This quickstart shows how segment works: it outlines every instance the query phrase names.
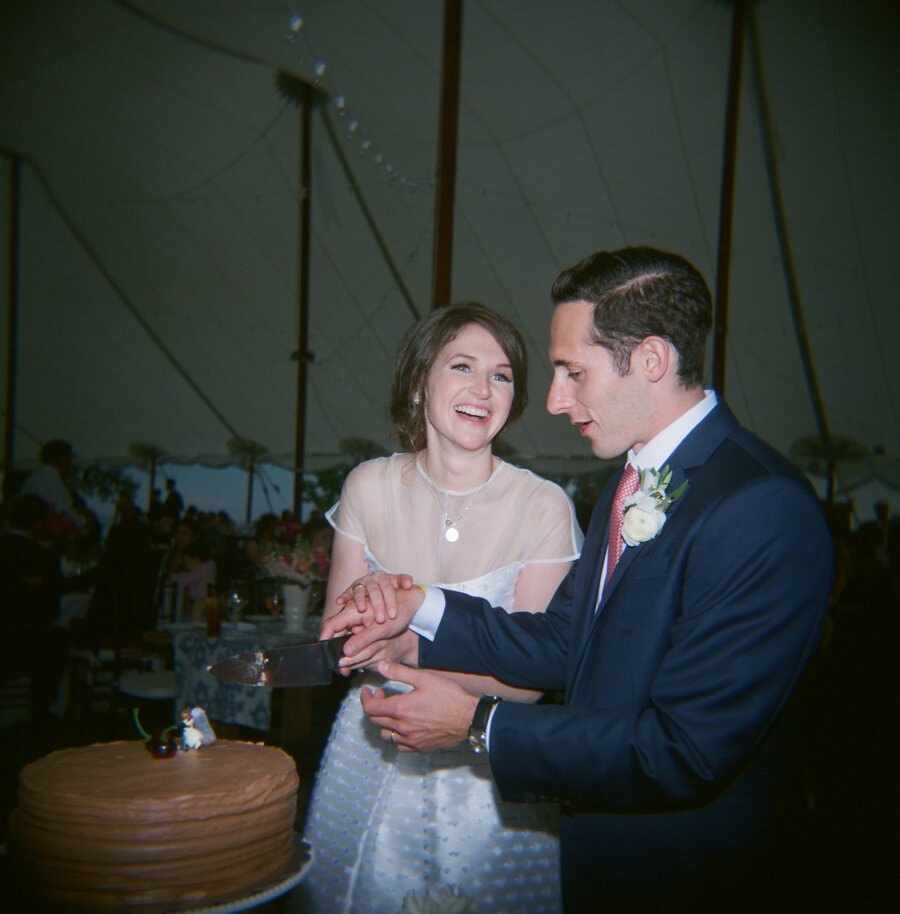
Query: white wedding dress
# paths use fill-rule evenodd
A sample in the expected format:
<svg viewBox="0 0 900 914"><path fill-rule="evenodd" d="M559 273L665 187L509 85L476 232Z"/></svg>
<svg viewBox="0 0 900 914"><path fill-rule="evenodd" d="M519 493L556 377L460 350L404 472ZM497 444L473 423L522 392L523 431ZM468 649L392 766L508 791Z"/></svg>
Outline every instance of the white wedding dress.
<svg viewBox="0 0 900 914"><path fill-rule="evenodd" d="M313 791L305 834L313 849L313 862L303 885L311 909L326 914L398 914L409 891L424 898L430 889L457 890L473 901L476 914L551 914L561 911L556 808L550 805L502 803L492 782L488 758L465 747L426 754L401 753L383 739L361 711L360 691L366 684L385 685L378 676L367 672L349 691L336 718ZM571 502L558 486L503 462L485 484L472 492L454 493L436 489L411 455L396 455L362 464L347 479L340 501L327 515L338 532L362 542L369 567L414 574L417 579L485 598L512 611L518 573L529 562L568 563L576 558L582 541ZM450 544L444 537L447 518L458 523L459 540ZM472 570L463 578L459 573L464 566Z"/></svg>

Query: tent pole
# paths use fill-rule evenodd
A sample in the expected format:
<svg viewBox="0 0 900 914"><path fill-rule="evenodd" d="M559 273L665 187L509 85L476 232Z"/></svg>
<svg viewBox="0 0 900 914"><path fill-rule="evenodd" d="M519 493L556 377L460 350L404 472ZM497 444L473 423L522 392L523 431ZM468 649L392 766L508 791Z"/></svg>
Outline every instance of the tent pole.
<svg viewBox="0 0 900 914"><path fill-rule="evenodd" d="M298 521L302 521L303 479L305 448L307 369L309 359L308 344L308 324L309 296L311 167L310 162L312 91L308 84L304 82L300 126L300 196L298 238L298 329L296 406L293 489L293 512Z"/></svg>
<svg viewBox="0 0 900 914"><path fill-rule="evenodd" d="M9 260L6 308L6 389L5 404L6 414L3 424L3 488L12 483L13 463L13 442L16 426L16 359L18 352L19 314L19 194L22 174L22 160L15 154L9 162Z"/></svg>
<svg viewBox="0 0 900 914"><path fill-rule="evenodd" d="M719 242L716 278L714 341L713 358L713 388L721 395L725 394L728 305L736 166L741 87L747 15L747 0L735 0L731 47L730 66L720 205Z"/></svg>
<svg viewBox="0 0 900 914"><path fill-rule="evenodd" d="M828 460L828 502L833 503L836 469L833 444L827 415L818 381L807 331L799 284L794 264L786 212L775 150L774 131L762 63L756 19L751 12L750 29L751 68L758 101L759 115L767 177L774 215L778 246L800 356L810 399L819 432Z"/></svg>
<svg viewBox="0 0 900 914"><path fill-rule="evenodd" d="M457 148L462 11L462 0L444 0L444 31L439 135L439 156L436 186L432 304L433 309L449 304L451 291L454 208Z"/></svg>

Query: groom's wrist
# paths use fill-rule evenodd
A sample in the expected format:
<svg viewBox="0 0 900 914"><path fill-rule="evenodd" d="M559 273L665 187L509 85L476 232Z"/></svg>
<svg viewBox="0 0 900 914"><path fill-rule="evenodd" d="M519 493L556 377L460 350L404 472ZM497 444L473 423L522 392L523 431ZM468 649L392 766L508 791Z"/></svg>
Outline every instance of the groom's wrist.
<svg viewBox="0 0 900 914"><path fill-rule="evenodd" d="M418 609L413 616L408 627L417 634L430 641L434 640L439 626L443 617L445 606L445 598L443 590L437 587L418 584L414 589L419 588L424 592L424 598Z"/></svg>

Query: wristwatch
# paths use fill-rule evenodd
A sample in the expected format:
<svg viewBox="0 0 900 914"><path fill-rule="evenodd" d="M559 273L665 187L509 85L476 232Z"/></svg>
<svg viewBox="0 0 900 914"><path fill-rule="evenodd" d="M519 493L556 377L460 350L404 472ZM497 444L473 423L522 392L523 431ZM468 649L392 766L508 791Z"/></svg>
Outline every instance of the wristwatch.
<svg viewBox="0 0 900 914"><path fill-rule="evenodd" d="M477 704L467 734L467 741L477 754L487 752L487 725L493 710L503 699L498 696L482 695Z"/></svg>

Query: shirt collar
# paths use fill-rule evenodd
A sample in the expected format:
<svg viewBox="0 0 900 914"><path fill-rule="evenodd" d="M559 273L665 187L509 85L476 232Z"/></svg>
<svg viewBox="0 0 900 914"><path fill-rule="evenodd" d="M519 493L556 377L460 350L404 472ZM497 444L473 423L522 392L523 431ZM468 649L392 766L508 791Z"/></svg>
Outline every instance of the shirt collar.
<svg viewBox="0 0 900 914"><path fill-rule="evenodd" d="M661 469L674 451L690 433L712 410L718 404L715 392L711 390L705 390L703 399L688 410L660 432L637 453L632 450L628 451L627 462L633 465L638 471L650 468Z"/></svg>

